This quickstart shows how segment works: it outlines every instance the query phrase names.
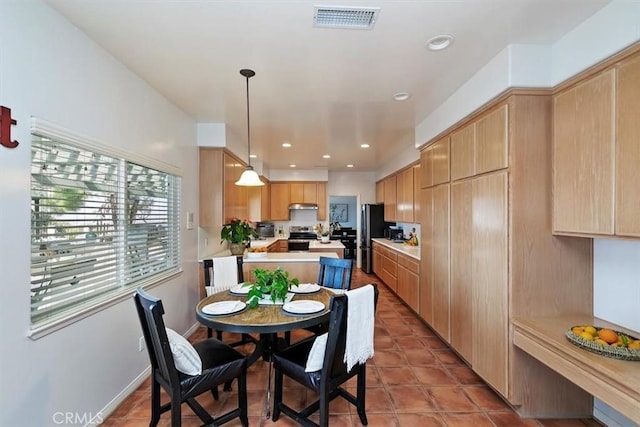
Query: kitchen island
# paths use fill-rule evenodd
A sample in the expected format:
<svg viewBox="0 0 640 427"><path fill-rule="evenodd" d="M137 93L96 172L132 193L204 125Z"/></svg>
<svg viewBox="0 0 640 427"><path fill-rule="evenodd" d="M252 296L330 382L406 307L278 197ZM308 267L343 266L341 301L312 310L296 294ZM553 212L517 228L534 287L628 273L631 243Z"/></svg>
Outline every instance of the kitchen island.
<svg viewBox="0 0 640 427"><path fill-rule="evenodd" d="M320 257L339 258L335 252L328 251L326 252L287 252L271 253L267 252L250 254L246 252L243 257L243 272L245 281L254 282L253 272L256 268L273 270L279 266L283 269L289 272L290 278L296 278L302 283L316 283L319 269L319 261ZM231 256L230 252L227 250L208 256L206 256L199 260L201 262L205 259L210 259L214 257Z"/></svg>

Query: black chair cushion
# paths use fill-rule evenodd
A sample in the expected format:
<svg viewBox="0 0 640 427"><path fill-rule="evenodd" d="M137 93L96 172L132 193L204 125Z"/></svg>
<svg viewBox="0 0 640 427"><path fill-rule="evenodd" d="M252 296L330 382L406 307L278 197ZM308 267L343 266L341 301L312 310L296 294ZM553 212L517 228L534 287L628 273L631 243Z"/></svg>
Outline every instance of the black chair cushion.
<svg viewBox="0 0 640 427"><path fill-rule="evenodd" d="M212 338L194 344L194 347L198 353L203 363L203 373L197 376L192 376L181 373L179 375L180 385L183 395L188 396L195 396L210 389L212 384L221 384L231 381L242 373L243 365L245 360L243 355L231 347L217 340Z"/></svg>
<svg viewBox="0 0 640 427"><path fill-rule="evenodd" d="M315 338L316 337L312 337L299 342L283 351L274 355L274 362L277 368L281 369L287 375L310 389L319 390L321 375L321 371L311 372L305 372L306 362Z"/></svg>

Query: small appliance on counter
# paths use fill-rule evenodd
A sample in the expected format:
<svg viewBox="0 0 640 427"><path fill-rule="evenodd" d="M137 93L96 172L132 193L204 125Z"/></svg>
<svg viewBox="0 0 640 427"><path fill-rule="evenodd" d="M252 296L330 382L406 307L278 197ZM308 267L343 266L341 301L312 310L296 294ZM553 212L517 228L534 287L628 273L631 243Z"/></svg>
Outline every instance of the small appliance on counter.
<svg viewBox="0 0 640 427"><path fill-rule="evenodd" d="M274 223L266 222L258 222L256 225L256 230L258 234L261 239L267 239L265 238L275 237L275 227Z"/></svg>
<svg viewBox="0 0 640 427"><path fill-rule="evenodd" d="M389 240L391 240L396 243L400 243L404 242L404 231L401 227L395 226L391 226L385 230L385 237Z"/></svg>

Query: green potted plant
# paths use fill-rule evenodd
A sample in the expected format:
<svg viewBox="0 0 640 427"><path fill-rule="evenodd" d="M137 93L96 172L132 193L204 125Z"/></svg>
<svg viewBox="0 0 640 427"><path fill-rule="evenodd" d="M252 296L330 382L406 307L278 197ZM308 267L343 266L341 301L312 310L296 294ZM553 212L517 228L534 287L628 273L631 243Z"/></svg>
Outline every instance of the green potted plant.
<svg viewBox="0 0 640 427"><path fill-rule="evenodd" d="M298 286L300 281L296 278L289 278L289 272L278 266L275 270L255 269L253 272L256 283L252 284L248 293L248 297L247 301L249 308L254 308L258 306L259 300L264 298L267 294L274 303L279 302L283 302L287 294L292 286Z"/></svg>
<svg viewBox="0 0 640 427"><path fill-rule="evenodd" d="M242 255L248 242L249 242L251 237L258 237L258 234L255 228L251 222L245 219L241 220L237 218L232 218L230 222L226 224L224 224L221 230L221 243L225 241L229 242L229 248L232 255Z"/></svg>

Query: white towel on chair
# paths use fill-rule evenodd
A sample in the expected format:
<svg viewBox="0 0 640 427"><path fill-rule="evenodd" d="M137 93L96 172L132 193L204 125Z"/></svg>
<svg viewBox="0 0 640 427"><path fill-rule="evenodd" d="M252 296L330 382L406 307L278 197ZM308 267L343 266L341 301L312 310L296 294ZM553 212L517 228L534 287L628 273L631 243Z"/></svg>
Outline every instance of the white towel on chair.
<svg viewBox="0 0 640 427"><path fill-rule="evenodd" d="M237 256L225 257L213 258L213 278L212 282L214 287L221 287L234 286L238 284L238 271Z"/></svg>
<svg viewBox="0 0 640 427"><path fill-rule="evenodd" d="M374 353L374 288L371 284L354 290L345 292L348 299L347 330L345 356L344 362L346 363L348 372L357 364L365 363L367 359L373 357Z"/></svg>

